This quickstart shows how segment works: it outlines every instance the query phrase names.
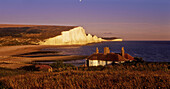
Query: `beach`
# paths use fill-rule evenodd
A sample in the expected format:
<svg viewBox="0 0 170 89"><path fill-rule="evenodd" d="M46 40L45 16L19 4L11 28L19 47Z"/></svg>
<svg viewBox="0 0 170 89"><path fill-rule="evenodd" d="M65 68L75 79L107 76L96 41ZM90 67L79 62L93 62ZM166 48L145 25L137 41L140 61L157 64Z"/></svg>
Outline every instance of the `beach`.
<svg viewBox="0 0 170 89"><path fill-rule="evenodd" d="M69 46L56 46L40 45L25 45L23 46L6 46L0 47L0 67L4 68L15 69L25 66L33 65L31 63L31 62L38 61L51 61L64 60L62 61L67 60L72 60L85 58L87 56L73 55L66 55L62 54L59 52L53 52L49 53L49 51L45 52L44 50L42 55L42 51L41 49L49 48L53 47L51 48L66 47L71 47ZM21 56L25 54L29 54L29 56L30 56L32 57L25 56ZM72 45L75 46L79 46L77 45ZM33 58L32 56L33 54Z"/></svg>

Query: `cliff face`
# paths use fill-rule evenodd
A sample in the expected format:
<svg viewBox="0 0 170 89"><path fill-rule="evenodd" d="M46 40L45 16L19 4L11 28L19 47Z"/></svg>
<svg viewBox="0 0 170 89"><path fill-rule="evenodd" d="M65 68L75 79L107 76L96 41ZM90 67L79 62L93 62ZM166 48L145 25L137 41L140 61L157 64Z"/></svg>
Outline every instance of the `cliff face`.
<svg viewBox="0 0 170 89"><path fill-rule="evenodd" d="M0 46L18 45L33 45L37 44L44 45L83 45L85 44L98 42L105 41L122 41L122 39L107 40L100 38L96 37L98 36L93 36L90 34L86 34L84 29L82 27L72 26L65 26L41 25L12 25L8 24L6 25L0 24Z"/></svg>
<svg viewBox="0 0 170 89"><path fill-rule="evenodd" d="M40 45L82 45L90 43L99 42L103 41L101 40L103 39L96 37L98 36L93 36L90 34L86 35L85 30L81 27L78 27L74 28L68 31L64 31L60 33L62 34L55 37L44 40L46 41L40 42Z"/></svg>

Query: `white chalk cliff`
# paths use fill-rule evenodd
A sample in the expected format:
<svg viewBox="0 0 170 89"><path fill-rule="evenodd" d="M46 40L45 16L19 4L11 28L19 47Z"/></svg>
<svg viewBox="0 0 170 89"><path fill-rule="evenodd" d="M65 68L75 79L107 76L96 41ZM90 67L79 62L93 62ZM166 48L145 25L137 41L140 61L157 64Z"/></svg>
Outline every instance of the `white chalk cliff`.
<svg viewBox="0 0 170 89"><path fill-rule="evenodd" d="M96 37L98 36L93 36L90 34L86 35L85 30L81 27L78 27L74 28L68 31L64 31L61 33L62 34L55 37L44 40L46 41L40 42L40 45L84 45L90 43L94 43L98 42L105 41L104 39L100 38Z"/></svg>

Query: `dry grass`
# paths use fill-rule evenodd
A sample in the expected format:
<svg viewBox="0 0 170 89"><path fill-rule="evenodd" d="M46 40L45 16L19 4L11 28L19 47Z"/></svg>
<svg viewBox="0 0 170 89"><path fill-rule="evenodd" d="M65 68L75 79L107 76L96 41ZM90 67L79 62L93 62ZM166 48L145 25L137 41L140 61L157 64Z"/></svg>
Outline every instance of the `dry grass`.
<svg viewBox="0 0 170 89"><path fill-rule="evenodd" d="M145 67L141 65L144 65L139 63L132 68L128 68L128 67L132 67L132 65L123 65L109 66L104 68L100 67L97 68L102 70L91 71L89 70L96 69L96 68L79 68L73 69L68 67L65 71L49 73L45 72L39 72L29 73L21 75L4 77L4 78L0 80L2 85L7 86L6 88L22 89L29 88L27 89L36 88L43 88L60 89L67 88L65 89L80 88L85 88L89 89L94 88L102 88L111 89L130 88L128 89L137 88L155 88L153 89L160 88L169 89L170 87L170 73L168 68L168 64L165 63L161 64L162 63L158 64L153 63L146 65L151 67ZM139 67L143 68L147 68L149 69L142 70L136 68L141 68ZM156 71L154 67L157 67ZM154 68L153 70L149 68ZM159 67L162 67L161 70ZM114 67L118 66L117 67L117 68Z"/></svg>
<svg viewBox="0 0 170 89"><path fill-rule="evenodd" d="M0 28L13 27L26 27L39 26L37 25L25 25L13 24L0 24Z"/></svg>
<svg viewBox="0 0 170 89"><path fill-rule="evenodd" d="M143 87L150 88L170 88L169 85L170 77L168 73L160 71L147 73L148 72L141 72L121 71L78 71L63 71L65 72L53 73L45 73L29 74L12 77L7 77L1 81L7 86L10 86L7 88L13 88L17 89L26 88L56 88L54 89L65 88L69 89L76 88L89 88L87 89L94 88L108 88L106 89L115 88L145 88ZM162 74L158 73L161 72L162 72Z"/></svg>

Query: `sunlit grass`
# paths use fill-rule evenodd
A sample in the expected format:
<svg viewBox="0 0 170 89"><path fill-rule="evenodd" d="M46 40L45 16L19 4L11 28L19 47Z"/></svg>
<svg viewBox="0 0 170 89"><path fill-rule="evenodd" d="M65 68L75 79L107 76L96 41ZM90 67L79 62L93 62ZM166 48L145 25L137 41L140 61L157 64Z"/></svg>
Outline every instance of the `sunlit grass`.
<svg viewBox="0 0 170 89"><path fill-rule="evenodd" d="M55 69L59 71L50 73L46 72L33 72L20 75L20 74L14 76L14 75L9 76L4 78L0 80L3 86L7 86L7 88L13 88L17 89L24 88L49 88L53 89L58 88L56 89L65 88L69 89L76 88L105 88L109 89L116 88L114 89L121 88L169 88L170 75L169 68L168 70L169 64L167 63L147 63L143 62L145 63L128 63L110 66L104 67L90 67L90 68L70 66L59 67L55 65L53 65L53 69ZM55 63L58 64L62 65L62 63Z"/></svg>

